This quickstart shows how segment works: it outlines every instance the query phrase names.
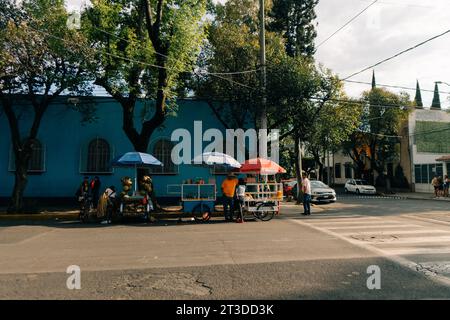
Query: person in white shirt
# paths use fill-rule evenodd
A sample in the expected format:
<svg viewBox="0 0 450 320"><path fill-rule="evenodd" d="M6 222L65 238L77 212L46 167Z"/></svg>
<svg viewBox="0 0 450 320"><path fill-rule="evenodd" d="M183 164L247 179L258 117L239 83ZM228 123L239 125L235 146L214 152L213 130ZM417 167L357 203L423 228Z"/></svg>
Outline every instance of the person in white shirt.
<svg viewBox="0 0 450 320"><path fill-rule="evenodd" d="M238 200L239 206L239 216L236 222L240 223L244 222L243 213L243 208L245 201L246 182L245 179L241 178L240 178L238 182L238 185L236 189L236 196Z"/></svg>
<svg viewBox="0 0 450 320"><path fill-rule="evenodd" d="M303 215L310 215L311 213L311 205L310 207L311 199L311 184L309 179L308 178L306 173L302 173L302 181L301 185L303 194L303 203L304 211Z"/></svg>

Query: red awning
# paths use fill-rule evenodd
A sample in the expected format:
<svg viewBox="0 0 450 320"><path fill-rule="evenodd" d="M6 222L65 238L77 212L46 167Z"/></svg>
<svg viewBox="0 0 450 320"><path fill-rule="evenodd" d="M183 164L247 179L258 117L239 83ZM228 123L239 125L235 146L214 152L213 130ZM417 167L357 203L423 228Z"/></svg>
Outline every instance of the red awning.
<svg viewBox="0 0 450 320"><path fill-rule="evenodd" d="M446 155L448 156L443 156L435 160L437 161L446 162L446 161L450 161L450 155Z"/></svg>

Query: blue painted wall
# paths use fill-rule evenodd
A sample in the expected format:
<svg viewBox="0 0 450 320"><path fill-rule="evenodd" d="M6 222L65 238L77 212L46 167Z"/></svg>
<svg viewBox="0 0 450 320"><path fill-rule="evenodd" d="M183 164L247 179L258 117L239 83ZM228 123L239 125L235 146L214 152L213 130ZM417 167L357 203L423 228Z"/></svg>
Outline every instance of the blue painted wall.
<svg viewBox="0 0 450 320"><path fill-rule="evenodd" d="M110 98L95 97L98 120L94 123L81 124L81 114L68 108L65 103L56 103L52 105L44 116L38 138L45 146L46 150L45 165L46 171L42 173L29 175L29 182L25 193L25 197L72 197L84 176L80 171L80 158L81 148L97 137L106 139L113 148L115 156L134 150L121 128L122 116L120 105ZM186 100L179 100L176 114L168 117L164 125L153 134L149 150L158 139L165 138L170 139L173 129L184 128L193 133L194 121L203 121L203 132L209 128L216 128L224 132L225 128L215 116L206 102ZM14 182L14 174L8 170L11 146L9 127L4 114L0 114L0 197L10 197ZM178 184L187 179L201 177L207 181L211 177L215 177L219 187L224 176L211 176L210 169L188 165L180 165L178 175L152 175L158 197L171 196L167 192L167 184ZM120 188L120 178L126 175L133 176L133 171L129 169L117 169L110 175L100 175L103 188L110 185ZM20 122L21 130L27 131L32 116L25 111L22 116ZM142 118L143 101L141 101L136 109L135 120L138 131Z"/></svg>

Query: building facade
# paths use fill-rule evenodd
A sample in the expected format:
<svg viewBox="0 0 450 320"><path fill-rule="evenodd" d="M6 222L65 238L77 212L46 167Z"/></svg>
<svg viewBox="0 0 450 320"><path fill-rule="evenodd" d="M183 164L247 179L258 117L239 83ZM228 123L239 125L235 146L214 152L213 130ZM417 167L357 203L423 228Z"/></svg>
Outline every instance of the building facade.
<svg viewBox="0 0 450 320"><path fill-rule="evenodd" d="M122 108L116 101L107 97L94 97L96 122L82 123L82 113L67 106L67 97L63 97L50 106L43 119L38 136L38 140L29 167L28 185L25 191L25 197L38 198L62 198L73 197L84 176L100 176L103 189L113 184L120 190L120 179L124 176L134 177L134 170L125 168L111 168L111 159L134 149L122 129ZM181 128L186 129L194 136L194 121L201 121L203 131L212 128L218 129L225 134L224 126L206 102L193 100L181 100L177 102L178 108L171 114L160 128L155 131L149 145L148 152L161 161L165 166L152 169L152 177L158 198L173 198L177 196L177 186L186 181L192 181L203 179L206 183L213 182L219 186L225 174L216 173L213 169L185 164L175 165L171 159L172 147L177 143L171 141L171 135L174 130ZM5 115L0 114L0 198L6 199L11 195L14 182L14 157L8 123ZM136 108L135 121L138 130L140 130L139 123L153 111L148 101L139 101ZM25 134L32 118L29 106L20 111L20 127ZM202 142L204 147L210 142Z"/></svg>
<svg viewBox="0 0 450 320"><path fill-rule="evenodd" d="M450 112L438 109L428 109L416 108L409 116L408 122L409 140L410 168L410 173L412 184L412 190L418 192L432 192L433 188L430 181L436 176L444 177L446 175L450 174Z"/></svg>

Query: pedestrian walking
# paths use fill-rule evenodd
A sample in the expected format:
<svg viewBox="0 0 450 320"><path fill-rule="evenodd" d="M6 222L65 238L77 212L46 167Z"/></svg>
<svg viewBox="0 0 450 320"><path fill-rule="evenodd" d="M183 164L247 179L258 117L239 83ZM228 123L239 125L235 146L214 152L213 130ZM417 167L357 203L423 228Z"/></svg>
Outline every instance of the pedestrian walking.
<svg viewBox="0 0 450 320"><path fill-rule="evenodd" d="M434 194L436 198L439 196L439 183L438 176L436 176L432 179L431 183L434 189Z"/></svg>
<svg viewBox="0 0 450 320"><path fill-rule="evenodd" d="M303 203L304 211L303 215L310 215L311 213L311 205L310 207L311 201L311 184L309 179L308 178L306 173L302 173L302 184L301 186L303 194Z"/></svg>
<svg viewBox="0 0 450 320"><path fill-rule="evenodd" d="M243 213L245 201L246 182L245 179L241 178L238 181L238 185L236 189L236 193L237 199L239 206L239 216L236 222L240 223L244 222L244 217Z"/></svg>
<svg viewBox="0 0 450 320"><path fill-rule="evenodd" d="M234 199L236 188L238 181L232 173L227 176L227 177L223 182L221 186L223 197L223 204L225 220L227 221L231 221L233 220L232 216L232 212L234 207Z"/></svg>

